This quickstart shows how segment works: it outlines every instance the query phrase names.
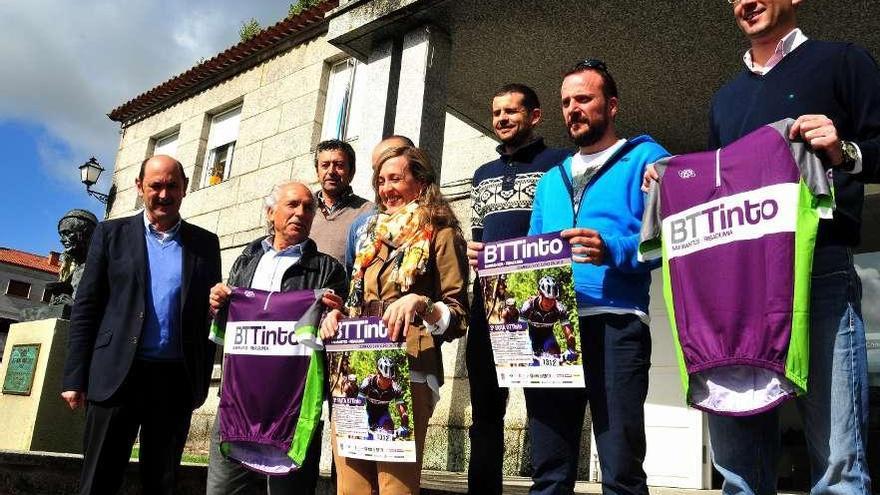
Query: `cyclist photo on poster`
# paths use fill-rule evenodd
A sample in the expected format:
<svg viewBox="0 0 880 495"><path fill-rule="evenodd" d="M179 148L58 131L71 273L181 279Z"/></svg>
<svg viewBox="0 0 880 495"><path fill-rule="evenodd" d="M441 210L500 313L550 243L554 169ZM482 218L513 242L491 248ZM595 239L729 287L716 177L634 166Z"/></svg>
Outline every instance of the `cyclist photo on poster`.
<svg viewBox="0 0 880 495"><path fill-rule="evenodd" d="M326 343L333 418L336 434L337 449L342 456L362 459L395 462L411 462L415 460L415 446L411 419L412 403L408 362L405 350L400 343L393 343L388 340L384 327L377 318L343 320L339 337Z"/></svg>
<svg viewBox="0 0 880 495"><path fill-rule="evenodd" d="M404 399L404 389L397 379L397 365L388 357L379 357L376 361L376 371L364 378L359 388L359 395L366 399L366 409L371 437L386 439L405 438L410 437L409 416L406 403ZM392 416L392 408L400 420L395 422ZM400 426L395 429L395 424Z"/></svg>
<svg viewBox="0 0 880 495"><path fill-rule="evenodd" d="M498 379L501 386L547 387L584 387L578 328L577 307L573 285L570 252L566 243L561 243L556 233L505 241L496 245L488 244L479 275Z"/></svg>
<svg viewBox="0 0 880 495"><path fill-rule="evenodd" d="M537 358L546 357L560 359L564 362L572 362L577 360L578 354L576 340L567 308L559 299L561 294L561 288L555 277L550 275L543 275L538 282L538 290L537 294L528 298L523 304L519 313L519 319L526 322L529 327L529 336L534 354ZM558 338L553 329L561 329L567 348L564 355L561 351Z"/></svg>

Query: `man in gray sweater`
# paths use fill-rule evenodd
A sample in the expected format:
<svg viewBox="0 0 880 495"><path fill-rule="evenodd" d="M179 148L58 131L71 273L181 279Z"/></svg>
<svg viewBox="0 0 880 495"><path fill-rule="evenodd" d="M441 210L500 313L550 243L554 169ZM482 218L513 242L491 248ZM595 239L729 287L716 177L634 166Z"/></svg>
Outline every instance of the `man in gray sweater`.
<svg viewBox="0 0 880 495"><path fill-rule="evenodd" d="M374 210L373 203L353 193L350 185L355 173L356 159L354 150L349 144L340 140L333 139L320 142L315 150L315 169L321 188L316 194L318 210L313 222L310 236L316 243L319 251L330 255L344 264L346 243L350 226L355 219L362 214Z"/></svg>

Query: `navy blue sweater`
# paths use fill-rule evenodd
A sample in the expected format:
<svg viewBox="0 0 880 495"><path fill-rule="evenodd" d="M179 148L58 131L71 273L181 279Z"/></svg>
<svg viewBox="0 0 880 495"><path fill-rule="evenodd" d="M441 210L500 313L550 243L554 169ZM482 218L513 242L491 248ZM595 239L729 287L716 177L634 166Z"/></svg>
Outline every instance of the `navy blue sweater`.
<svg viewBox="0 0 880 495"><path fill-rule="evenodd" d="M864 195L864 182L876 182L880 177L880 71L875 61L866 50L854 44L808 40L783 58L770 72L762 76L745 70L715 93L711 106L709 147L713 149L730 143L761 126L787 117L794 118L807 114L824 114L834 122L841 139L856 142L863 156L862 173L855 175L835 170L834 179L837 207L833 220L823 221L820 227L818 244L858 245Z"/></svg>
<svg viewBox="0 0 880 495"><path fill-rule="evenodd" d="M474 241L490 242L508 239L527 235L529 229L531 212L537 183L543 174L571 154L569 150L547 148L542 139L538 138L510 154L505 153L503 145L497 146L500 157L479 167L476 171L472 181L472 237Z"/></svg>

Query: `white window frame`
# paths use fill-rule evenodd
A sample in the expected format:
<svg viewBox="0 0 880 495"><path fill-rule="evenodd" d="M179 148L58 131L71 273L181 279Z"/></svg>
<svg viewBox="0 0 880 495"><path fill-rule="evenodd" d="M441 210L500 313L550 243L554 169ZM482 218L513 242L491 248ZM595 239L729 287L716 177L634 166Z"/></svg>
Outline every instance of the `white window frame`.
<svg viewBox="0 0 880 495"><path fill-rule="evenodd" d="M7 283L6 292L5 290L5 295L24 299L29 299L33 288L33 284L28 282L21 281L21 280L10 279ZM12 283L18 283L27 285L28 288L26 296L21 296L17 294L9 294L10 287Z"/></svg>
<svg viewBox="0 0 880 495"><path fill-rule="evenodd" d="M331 65L328 79L324 113L322 123L321 140L336 139L348 141L354 138L350 133L353 102L357 95L355 91L355 82L358 66L357 60L349 58ZM347 76L339 73L347 71ZM340 121L340 112L342 112L342 118Z"/></svg>
<svg viewBox="0 0 880 495"><path fill-rule="evenodd" d="M159 154L163 154L177 158L177 146L179 138L179 131L175 131L170 133L154 138L154 142L152 156Z"/></svg>
<svg viewBox="0 0 880 495"><path fill-rule="evenodd" d="M210 127L206 153L202 168L202 176L200 182L204 188L224 182L230 177L234 159L234 153L240 127L240 117L243 106L240 105L212 116ZM221 149L227 152L226 161L220 181L214 184L211 183L211 172L213 163ZM218 129L222 131L222 136L218 137Z"/></svg>

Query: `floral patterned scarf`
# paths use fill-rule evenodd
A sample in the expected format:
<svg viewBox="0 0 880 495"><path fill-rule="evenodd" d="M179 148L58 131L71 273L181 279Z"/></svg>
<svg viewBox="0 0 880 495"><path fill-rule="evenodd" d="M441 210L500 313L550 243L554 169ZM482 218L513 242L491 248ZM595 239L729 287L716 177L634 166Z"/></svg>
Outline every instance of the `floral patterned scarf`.
<svg viewBox="0 0 880 495"><path fill-rule="evenodd" d="M359 316L364 302L364 272L376 258L383 244L388 245L394 265L390 280L396 284L402 292L407 292L417 276L425 272L428 263L430 242L433 236L433 228L429 226L421 226L421 212L417 201L413 201L393 214L379 213L375 221L375 226L365 234L367 238L356 255L353 266L349 298L346 304L351 316Z"/></svg>

